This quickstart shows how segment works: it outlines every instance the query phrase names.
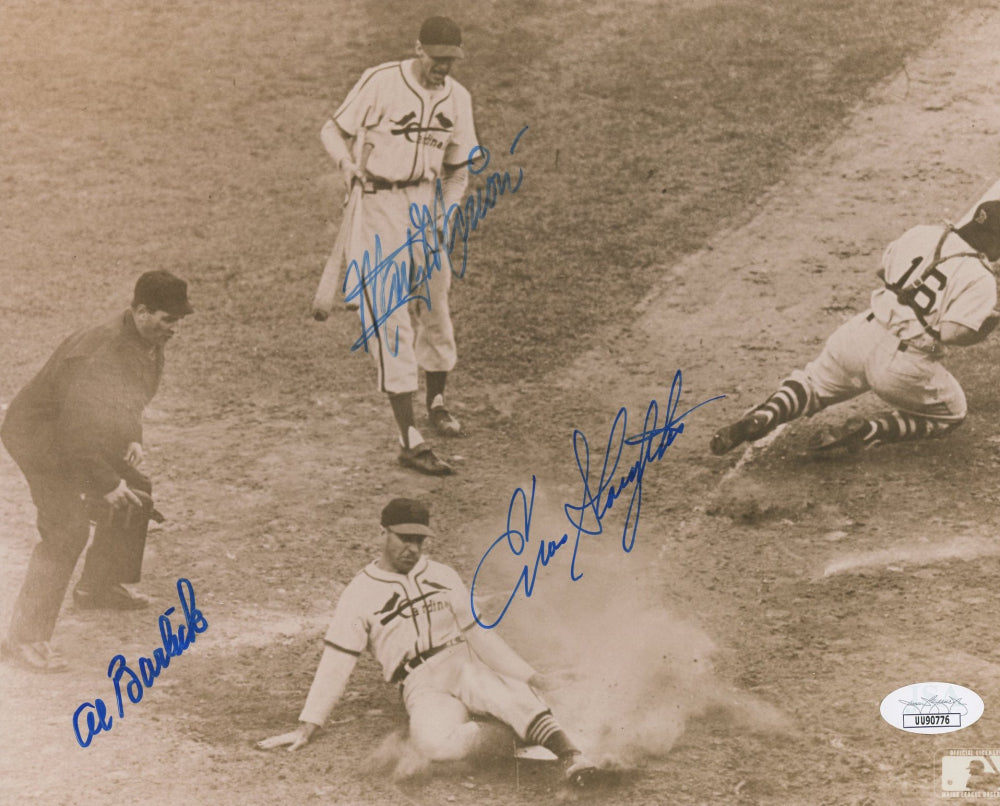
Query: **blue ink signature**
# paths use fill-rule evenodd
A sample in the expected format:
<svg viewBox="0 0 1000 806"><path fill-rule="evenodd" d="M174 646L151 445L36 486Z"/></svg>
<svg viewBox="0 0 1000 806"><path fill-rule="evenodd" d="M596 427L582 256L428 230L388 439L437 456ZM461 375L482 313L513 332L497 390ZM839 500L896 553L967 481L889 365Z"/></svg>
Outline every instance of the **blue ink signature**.
<svg viewBox="0 0 1000 806"><path fill-rule="evenodd" d="M569 570L571 581L577 581L584 575L577 568L581 537L604 534L603 520L618 502L627 502L621 540L622 551L629 553L634 548L641 511L643 478L648 465L661 460L667 450L684 430L684 418L702 406L725 397L720 395L708 399L682 413L677 414L682 384L682 374L679 369L674 376L665 412L663 425L659 425L659 406L654 398L648 406L641 432L627 437L628 414L625 407L620 408L612 424L597 486L592 488L589 442L581 431L573 430L574 455L583 485L580 504L565 503L562 508L571 528L557 539L538 539L533 562L524 564L506 602L494 620L487 622L477 611L474 594L478 577L492 552L504 543L512 556L522 556L532 541L531 522L535 499L536 477L532 476L530 495L519 486L511 496L505 531L493 541L480 560L470 585L470 599L473 616L480 626L489 630L499 623L520 591L528 598L533 593L540 568L548 566L559 550L573 540L573 547ZM625 446L638 448L638 456L626 470L619 470Z"/></svg>
<svg viewBox="0 0 1000 806"><path fill-rule="evenodd" d="M182 578L177 581L177 589L185 623L179 626L175 635L169 616L176 612L174 607L168 608L158 619L162 646L153 650L152 658L140 656L137 663L139 675L126 664L126 658L120 654L114 656L109 664L107 675L112 681L117 702L118 718L124 718L124 706L121 680L126 676L125 694L134 705L141 701L145 688L150 688L162 671L169 666L171 658L180 656L196 639L197 635L206 631L209 625L201 610L196 607L193 586L189 580ZM74 711L73 726L76 738L81 747L88 747L96 735L112 728L113 720L103 699L97 698L92 702L84 702ZM81 731L81 717L86 724Z"/></svg>
<svg viewBox="0 0 1000 806"><path fill-rule="evenodd" d="M517 179L513 181L509 171L495 171L485 176L485 186L468 195L463 204L453 203L446 210L442 181L436 180L432 205L411 204L409 214L412 228L408 228L406 241L385 255L381 238L376 233L373 250L364 252L360 262L356 258L348 263L342 287L347 302L359 304L362 332L351 348L352 352L361 349L368 351L369 340L376 337L396 310L418 300L431 308L430 285L434 272L444 270L443 256L447 258L449 269L456 278L464 277L467 267L469 240L481 222L505 194L515 194L523 183L524 169L519 167ZM475 176L484 174L491 161L490 150L478 144L469 153L468 171ZM398 354L398 327L392 339L385 332L385 342L393 355ZM512 156L528 128L524 126L513 141L508 151ZM455 254L459 239L461 243L460 255Z"/></svg>

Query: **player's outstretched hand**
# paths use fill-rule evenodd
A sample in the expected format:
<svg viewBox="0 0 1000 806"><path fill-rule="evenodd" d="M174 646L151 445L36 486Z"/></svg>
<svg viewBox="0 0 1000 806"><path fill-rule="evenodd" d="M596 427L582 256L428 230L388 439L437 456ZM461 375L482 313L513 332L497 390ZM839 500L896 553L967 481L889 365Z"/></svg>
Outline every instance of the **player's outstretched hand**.
<svg viewBox="0 0 1000 806"><path fill-rule="evenodd" d="M259 741L256 745L258 749L268 750L287 745L290 752L299 749L307 744L316 728L316 726L309 723L303 723L296 730Z"/></svg>

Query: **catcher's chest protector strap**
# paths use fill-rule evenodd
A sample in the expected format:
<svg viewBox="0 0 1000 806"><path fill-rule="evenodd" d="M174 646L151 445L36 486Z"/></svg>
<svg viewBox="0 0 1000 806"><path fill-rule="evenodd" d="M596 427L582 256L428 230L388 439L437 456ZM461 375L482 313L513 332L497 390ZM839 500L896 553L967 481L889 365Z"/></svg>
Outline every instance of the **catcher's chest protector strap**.
<svg viewBox="0 0 1000 806"><path fill-rule="evenodd" d="M887 289L893 292L899 304L909 307L914 313L926 333L937 341L941 339L939 331L930 326L925 317L925 311L918 306L915 299L918 291L924 284L928 277L934 273L938 266L952 259L970 257L977 258L992 273L989 263L983 253L973 252L963 252L941 257L941 252L944 243L950 234L958 231L949 224L945 229L936 245L933 257L916 282L907 286L910 276L920 263L920 259L915 259L909 268L896 283L889 283L885 278L884 269L880 269L877 274Z"/></svg>

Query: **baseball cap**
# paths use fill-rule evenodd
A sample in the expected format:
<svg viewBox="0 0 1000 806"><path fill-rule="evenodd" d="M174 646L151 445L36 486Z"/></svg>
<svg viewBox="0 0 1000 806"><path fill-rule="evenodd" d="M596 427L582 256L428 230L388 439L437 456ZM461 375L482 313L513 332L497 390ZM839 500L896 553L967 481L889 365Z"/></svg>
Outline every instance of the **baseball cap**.
<svg viewBox="0 0 1000 806"><path fill-rule="evenodd" d="M430 56L436 58L463 58L462 37L460 28L454 21L449 18L441 16L434 16L425 20L420 29L418 40L426 53Z"/></svg>
<svg viewBox="0 0 1000 806"><path fill-rule="evenodd" d="M422 502L411 499L401 498L395 498L384 507L381 514L381 525L393 532L402 535L418 535L429 536L434 534L429 525L429 510Z"/></svg>
<svg viewBox="0 0 1000 806"><path fill-rule="evenodd" d="M972 220L974 222L984 229L996 235L1000 236L1000 200L993 200L984 202L978 206Z"/></svg>
<svg viewBox="0 0 1000 806"><path fill-rule="evenodd" d="M187 298L187 283L168 271L162 270L154 270L142 274L136 282L133 299L133 306L141 304L154 311L161 310L175 316L186 316L194 311Z"/></svg>

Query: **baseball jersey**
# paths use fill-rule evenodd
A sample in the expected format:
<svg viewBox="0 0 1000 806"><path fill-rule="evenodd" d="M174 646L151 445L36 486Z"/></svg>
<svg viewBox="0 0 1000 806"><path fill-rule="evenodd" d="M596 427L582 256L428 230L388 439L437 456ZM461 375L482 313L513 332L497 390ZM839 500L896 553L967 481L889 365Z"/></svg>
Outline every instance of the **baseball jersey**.
<svg viewBox="0 0 1000 806"><path fill-rule="evenodd" d="M456 572L447 566L422 556L408 575L390 572L370 563L350 582L341 595L324 640L335 648L356 655L368 647L382 666L385 679L389 681L400 663L457 638L474 623L467 590Z"/></svg>
<svg viewBox="0 0 1000 806"><path fill-rule="evenodd" d="M442 175L442 165L459 166L468 163L470 151L478 145L469 91L450 77L446 77L443 87L430 89L422 87L413 75L415 60L387 62L367 70L350 92L333 117L338 126L352 138L365 129L367 142L374 146L367 163L367 171L372 177L391 182L433 181Z"/></svg>
<svg viewBox="0 0 1000 806"><path fill-rule="evenodd" d="M977 331L998 302L996 283L987 263L957 233L942 226L920 225L909 230L886 249L882 262L885 285L904 289L903 301L889 286L877 289L872 293L871 308L877 319L901 340L910 342L922 349L933 350L936 340L927 330L939 331L942 323L949 321Z"/></svg>

